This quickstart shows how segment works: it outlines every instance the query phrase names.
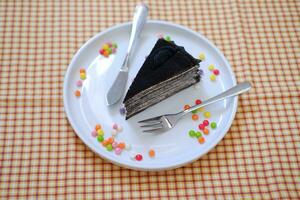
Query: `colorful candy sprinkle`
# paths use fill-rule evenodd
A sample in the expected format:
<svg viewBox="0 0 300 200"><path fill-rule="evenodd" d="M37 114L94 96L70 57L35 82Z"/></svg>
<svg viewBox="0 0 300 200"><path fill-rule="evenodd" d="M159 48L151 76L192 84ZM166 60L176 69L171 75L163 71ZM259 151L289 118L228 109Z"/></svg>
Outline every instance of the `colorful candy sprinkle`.
<svg viewBox="0 0 300 200"><path fill-rule="evenodd" d="M112 144L112 146L114 149L118 147L118 143L114 141Z"/></svg>
<svg viewBox="0 0 300 200"><path fill-rule="evenodd" d="M209 129L205 128L204 127L203 133L206 135L210 134L209 133Z"/></svg>
<svg viewBox="0 0 300 200"><path fill-rule="evenodd" d="M81 68L80 71L80 73L86 73L86 70L83 68Z"/></svg>
<svg viewBox="0 0 300 200"><path fill-rule="evenodd" d="M205 126L204 124L199 124L198 128L201 130L204 130Z"/></svg>
<svg viewBox="0 0 300 200"><path fill-rule="evenodd" d="M150 155L148 156L152 158L155 157L155 151L152 149L150 149L148 153Z"/></svg>
<svg viewBox="0 0 300 200"><path fill-rule="evenodd" d="M209 121L208 120L204 120L203 123L204 126L208 126L209 125Z"/></svg>
<svg viewBox="0 0 300 200"><path fill-rule="evenodd" d="M114 129L111 131L111 135L114 137L117 136L118 132L116 129Z"/></svg>
<svg viewBox="0 0 300 200"><path fill-rule="evenodd" d="M215 81L216 80L216 76L213 74L210 75L210 80L213 81Z"/></svg>
<svg viewBox="0 0 300 200"><path fill-rule="evenodd" d="M215 69L215 66L212 64L211 63L208 67L209 70L211 71Z"/></svg>
<svg viewBox="0 0 300 200"><path fill-rule="evenodd" d="M122 132L123 129L121 125L118 125L117 130L118 132Z"/></svg>
<svg viewBox="0 0 300 200"><path fill-rule="evenodd" d="M77 89L74 93L74 94L76 97L80 97L81 96L81 92L78 90Z"/></svg>
<svg viewBox="0 0 300 200"><path fill-rule="evenodd" d="M104 136L102 135L98 135L97 138L98 143L99 142L103 142L104 140Z"/></svg>
<svg viewBox="0 0 300 200"><path fill-rule="evenodd" d="M112 127L113 127L113 129L117 130L118 128L118 126L115 122Z"/></svg>
<svg viewBox="0 0 300 200"><path fill-rule="evenodd" d="M118 155L120 155L122 151L122 149L117 147L115 150L115 154Z"/></svg>
<svg viewBox="0 0 300 200"><path fill-rule="evenodd" d="M205 142L205 138L203 137L199 137L198 140L199 143L202 144Z"/></svg>
<svg viewBox="0 0 300 200"><path fill-rule="evenodd" d="M97 131L102 128L100 124L96 124L95 127L96 132Z"/></svg>
<svg viewBox="0 0 300 200"><path fill-rule="evenodd" d="M100 137L100 135L103 136L104 135L104 131L102 129L98 129L97 132Z"/></svg>
<svg viewBox="0 0 300 200"><path fill-rule="evenodd" d="M211 113L207 111L205 112L204 113L204 117L206 118L210 118L211 117Z"/></svg>
<svg viewBox="0 0 300 200"><path fill-rule="evenodd" d="M199 116L196 114L192 114L192 119L195 121L199 119Z"/></svg>
<svg viewBox="0 0 300 200"><path fill-rule="evenodd" d="M202 103L203 102L199 99L197 99L196 101L195 99L195 104L198 105Z"/></svg>
<svg viewBox="0 0 300 200"><path fill-rule="evenodd" d="M80 73L80 78L81 80L85 80L86 78L86 73Z"/></svg>
<svg viewBox="0 0 300 200"><path fill-rule="evenodd" d="M166 41L170 42L171 41L171 37L170 36L166 36L165 39Z"/></svg>
<svg viewBox="0 0 300 200"><path fill-rule="evenodd" d="M112 151L113 149L112 144L108 144L106 147L106 148L108 151Z"/></svg>
<svg viewBox="0 0 300 200"><path fill-rule="evenodd" d="M217 128L217 123L216 122L212 122L211 125L212 130L213 129Z"/></svg>
<svg viewBox="0 0 300 200"><path fill-rule="evenodd" d="M196 114L198 110L196 109L197 110L193 110L192 113L195 114Z"/></svg>
<svg viewBox="0 0 300 200"><path fill-rule="evenodd" d="M93 137L97 137L98 135L97 131L95 130L94 129L91 133L91 134Z"/></svg>
<svg viewBox="0 0 300 200"><path fill-rule="evenodd" d="M206 57L204 53L200 53L198 57L201 61L205 60L205 56Z"/></svg>
<svg viewBox="0 0 300 200"><path fill-rule="evenodd" d="M204 107L201 107L197 109L199 112L203 112L205 110Z"/></svg>
<svg viewBox="0 0 300 200"><path fill-rule="evenodd" d="M102 143L103 146L106 146L110 143L109 142L108 140L104 140Z"/></svg>
<svg viewBox="0 0 300 200"><path fill-rule="evenodd" d="M125 107L121 107L119 110L120 114L123 115L127 112L126 111Z"/></svg>
<svg viewBox="0 0 300 200"><path fill-rule="evenodd" d="M163 37L163 35L164 34L161 33L157 34L157 37L160 39L164 38Z"/></svg>
<svg viewBox="0 0 300 200"><path fill-rule="evenodd" d="M192 137L196 136L195 135L195 131L194 130L190 130L189 132L189 136Z"/></svg>
<svg viewBox="0 0 300 200"><path fill-rule="evenodd" d="M125 145L125 149L128 150L130 150L131 149L131 145L127 143Z"/></svg>
<svg viewBox="0 0 300 200"><path fill-rule="evenodd" d="M140 154L137 154L135 157L135 158L137 161L141 161L143 158L144 157Z"/></svg>
<svg viewBox="0 0 300 200"><path fill-rule="evenodd" d="M118 147L122 149L126 148L125 147L125 143L123 142L122 142L118 144Z"/></svg>
<svg viewBox="0 0 300 200"><path fill-rule="evenodd" d="M190 108L190 105L186 105L188 104L184 105L184 110L186 110Z"/></svg>
<svg viewBox="0 0 300 200"><path fill-rule="evenodd" d="M219 75L219 73L220 73L218 69L214 69L213 71L214 75Z"/></svg>
<svg viewBox="0 0 300 200"><path fill-rule="evenodd" d="M201 132L197 131L195 134L195 138L196 137L198 138L202 136Z"/></svg>
<svg viewBox="0 0 300 200"><path fill-rule="evenodd" d="M77 88L78 87L81 87L82 85L82 81L80 80L79 79L76 83Z"/></svg>

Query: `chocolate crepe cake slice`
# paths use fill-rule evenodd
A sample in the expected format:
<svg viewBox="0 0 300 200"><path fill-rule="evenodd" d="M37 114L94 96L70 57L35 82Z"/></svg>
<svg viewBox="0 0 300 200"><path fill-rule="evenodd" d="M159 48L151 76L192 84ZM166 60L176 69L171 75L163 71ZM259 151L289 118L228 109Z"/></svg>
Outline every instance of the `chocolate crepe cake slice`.
<svg viewBox="0 0 300 200"><path fill-rule="evenodd" d="M159 39L137 74L126 95L123 102L126 109L126 119L127 119L151 106L184 89L200 81L200 78L202 71L198 69L199 67L200 60L193 58L190 54L186 52L184 48L176 45L173 41L169 42L163 39Z"/></svg>

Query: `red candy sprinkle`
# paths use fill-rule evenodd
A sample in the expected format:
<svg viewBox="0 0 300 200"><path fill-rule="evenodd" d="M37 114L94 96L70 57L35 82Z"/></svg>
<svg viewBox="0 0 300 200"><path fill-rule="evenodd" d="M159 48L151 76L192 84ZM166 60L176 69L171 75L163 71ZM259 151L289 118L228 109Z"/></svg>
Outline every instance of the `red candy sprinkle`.
<svg viewBox="0 0 300 200"><path fill-rule="evenodd" d="M213 72L215 75L219 75L219 73L220 73L218 69L214 69Z"/></svg>
<svg viewBox="0 0 300 200"><path fill-rule="evenodd" d="M143 158L144 157L140 154L137 154L135 157L135 158L137 161L141 161Z"/></svg>
<svg viewBox="0 0 300 200"><path fill-rule="evenodd" d="M202 103L203 102L199 99L198 98L195 102L196 105L198 105Z"/></svg>
<svg viewBox="0 0 300 200"><path fill-rule="evenodd" d="M203 123L204 126L208 126L209 125L209 121L208 120L204 120Z"/></svg>
<svg viewBox="0 0 300 200"><path fill-rule="evenodd" d="M99 52L102 56L104 53L104 49L100 49Z"/></svg>
<svg viewBox="0 0 300 200"><path fill-rule="evenodd" d="M205 126L204 124L199 124L198 128L201 130L204 130Z"/></svg>

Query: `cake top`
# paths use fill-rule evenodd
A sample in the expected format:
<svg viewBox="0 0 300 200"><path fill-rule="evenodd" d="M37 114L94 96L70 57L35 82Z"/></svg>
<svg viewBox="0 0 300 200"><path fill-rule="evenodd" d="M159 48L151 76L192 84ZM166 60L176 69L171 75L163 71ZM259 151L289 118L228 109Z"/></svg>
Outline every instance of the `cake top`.
<svg viewBox="0 0 300 200"><path fill-rule="evenodd" d="M158 39L154 47L140 69L125 96L124 101L132 97L138 93L148 88L185 71L199 64L200 60L193 58L189 53L185 51L184 47L177 46L173 41L169 42L163 39Z"/></svg>

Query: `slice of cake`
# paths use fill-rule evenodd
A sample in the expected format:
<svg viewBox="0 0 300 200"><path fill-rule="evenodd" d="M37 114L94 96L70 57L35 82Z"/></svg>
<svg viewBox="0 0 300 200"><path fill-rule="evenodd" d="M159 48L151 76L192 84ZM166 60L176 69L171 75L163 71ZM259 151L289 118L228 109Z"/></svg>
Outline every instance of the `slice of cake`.
<svg viewBox="0 0 300 200"><path fill-rule="evenodd" d="M173 41L169 42L163 39L159 39L137 74L126 95L123 102L126 109L126 119L127 119L174 94L200 81L200 78L202 71L198 69L199 67L200 60L194 58L182 47L176 45Z"/></svg>

